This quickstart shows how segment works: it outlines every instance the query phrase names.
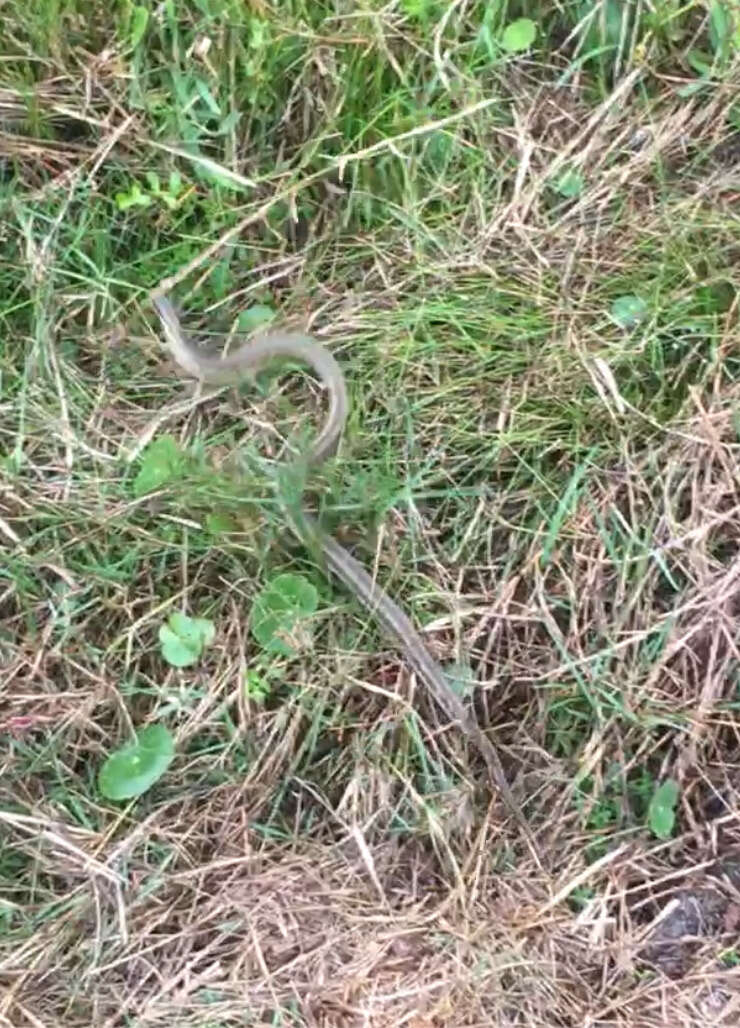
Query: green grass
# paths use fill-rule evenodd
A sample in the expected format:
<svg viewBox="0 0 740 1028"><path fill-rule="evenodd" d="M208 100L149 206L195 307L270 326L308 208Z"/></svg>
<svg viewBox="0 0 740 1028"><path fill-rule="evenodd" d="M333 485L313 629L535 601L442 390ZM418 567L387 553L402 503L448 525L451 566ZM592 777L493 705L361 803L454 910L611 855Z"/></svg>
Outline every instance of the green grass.
<svg viewBox="0 0 740 1028"><path fill-rule="evenodd" d="M677 870L710 859L701 831L732 846L736 716L734 639L737 467L737 45L718 3L366 3L212 0L156 4L47 0L3 7L0 106L0 991L0 1022L21 1026L337 1024L565 1024L633 1024L700 1017L703 988L719 989L730 941L707 937L682 988L660 993L661 958L643 948L645 925L660 913ZM491 797L484 770L366 614L288 536L275 495L275 466L321 417L321 396L304 377L283 375L235 398L192 399L165 359L148 293L169 278L191 329L219 341L251 306L269 305L280 323L309 325L340 359L353 404L339 455L311 486L323 521L410 612L439 661L467 669L460 686L496 745L537 840L540 867ZM265 653L249 628L260 590L282 572L300 573L319 590L311 642L292 657ZM96 782L104 758L154 720L175 734L176 760L155 786L129 806L103 799ZM217 636L196 665L177 671L161 657L159 627L175 610L212 620ZM150 496L136 486L148 443L168 433L185 456L176 477ZM650 835L647 812L654 789L671 777L681 786L672 850ZM506 25L523 16L538 25L533 52L508 56L499 45ZM610 315L617 298L643 299L646 316L628 331ZM632 954L636 971L613 967L614 945Z"/></svg>

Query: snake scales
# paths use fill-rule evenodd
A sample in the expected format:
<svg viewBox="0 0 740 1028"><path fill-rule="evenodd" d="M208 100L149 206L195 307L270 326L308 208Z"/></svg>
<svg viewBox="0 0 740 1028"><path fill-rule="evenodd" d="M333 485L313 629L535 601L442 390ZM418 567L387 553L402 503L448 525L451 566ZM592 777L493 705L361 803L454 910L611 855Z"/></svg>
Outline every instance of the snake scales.
<svg viewBox="0 0 740 1028"><path fill-rule="evenodd" d="M491 781L517 822L529 837L526 820L511 792L496 750L450 685L443 669L431 655L408 617L355 559L338 543L321 529L313 517L301 509L285 510L291 529L301 543L308 545L318 544L328 568L398 642L405 659L449 718L456 723L478 750L486 764ZM262 336L224 357L205 355L185 336L172 303L163 295L154 295L153 299L172 358L185 372L206 384L229 385L252 376L267 363L283 358L297 360L311 367L328 390L329 412L324 426L313 446L303 458L307 466L315 468L332 455L338 444L348 413L347 388L342 370L332 355L310 336L296 333L278 332Z"/></svg>

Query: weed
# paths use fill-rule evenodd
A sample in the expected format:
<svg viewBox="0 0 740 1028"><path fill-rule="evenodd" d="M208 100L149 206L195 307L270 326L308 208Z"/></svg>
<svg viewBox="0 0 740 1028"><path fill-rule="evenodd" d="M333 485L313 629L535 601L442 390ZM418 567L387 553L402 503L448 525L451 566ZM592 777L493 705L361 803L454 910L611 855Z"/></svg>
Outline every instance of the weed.
<svg viewBox="0 0 740 1028"><path fill-rule="evenodd" d="M119 749L109 756L101 768L98 781L100 791L107 799L122 800L137 797L150 788L164 773L174 757L174 744L171 735L162 724L153 724L139 730L134 742Z"/></svg>
<svg viewBox="0 0 740 1028"><path fill-rule="evenodd" d="M215 634L215 628L212 622L204 618L192 618L176 611L169 618L167 622L160 627L159 638L163 658L174 667L186 667L196 662L200 657L205 647L212 644Z"/></svg>

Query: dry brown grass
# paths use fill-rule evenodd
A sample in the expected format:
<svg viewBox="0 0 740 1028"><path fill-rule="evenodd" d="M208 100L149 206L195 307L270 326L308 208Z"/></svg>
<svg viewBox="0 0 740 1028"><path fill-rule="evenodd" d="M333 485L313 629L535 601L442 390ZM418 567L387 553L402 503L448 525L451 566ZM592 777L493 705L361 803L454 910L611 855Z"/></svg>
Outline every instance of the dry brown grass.
<svg viewBox="0 0 740 1028"><path fill-rule="evenodd" d="M317 783L294 780L290 789L295 806L316 805L326 825L315 838L266 841L251 824L284 773L294 733L284 711L268 715L287 730L278 747L246 780L160 803L143 822L128 814L97 833L76 828L30 783L22 796L34 816L1 815L3 830L34 863L34 904L54 900L60 911L3 958L3 1014L8 1024L119 1025L125 1013L141 1025L237 1024L247 1009L254 1024L269 1024L277 1011L296 1011L297 1023L324 1025L665 1025L735 1024L737 973L718 962L719 951L735 946L738 923L738 745L736 720L739 500L734 417L740 391L734 387L694 398L695 414L675 422L661 447L596 476L568 521L568 540L544 571L536 562L537 543L514 583L500 583L485 618L497 635L488 657L497 686L487 691L489 718L517 724L506 733L519 770L517 788L541 842L543 867L538 869L491 809L456 789L433 799L426 826L394 838L387 833L393 810L409 787L360 754L345 759L342 794L332 803ZM547 756L547 696L575 673L618 707L593 725L579 756L580 771L603 783L616 759L624 776L646 759L681 783L681 832L668 843L657 843L626 820L621 830L610 829L608 852L591 863L584 852L594 833L582 830L572 804L573 762ZM80 746L97 748L90 706L102 693L69 661L70 691L59 695L59 670L35 659L35 681L20 689L23 660L12 669L16 686L4 722L35 707L65 728L63 711L80 724ZM665 597L665 578L655 561L635 583L606 551L597 521L613 510L637 533L649 518L653 547L682 586L677 596ZM550 608L559 594L572 598L570 618L557 624ZM658 658L646 662L643 644L668 626ZM55 693L42 703L38 675L45 666ZM491 630L479 623L471 633L479 641ZM700 907L693 919L685 913L686 904Z"/></svg>

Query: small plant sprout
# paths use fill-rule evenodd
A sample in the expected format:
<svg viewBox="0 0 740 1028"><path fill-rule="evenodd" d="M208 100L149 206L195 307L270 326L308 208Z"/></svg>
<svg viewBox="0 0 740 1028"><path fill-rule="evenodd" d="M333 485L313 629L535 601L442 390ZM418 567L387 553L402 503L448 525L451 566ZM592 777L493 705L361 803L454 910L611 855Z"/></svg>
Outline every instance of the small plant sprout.
<svg viewBox="0 0 740 1028"><path fill-rule="evenodd" d="M114 198L117 206L122 212L134 207L148 207L157 202L174 211L188 194L184 191L181 175L174 169L169 175L166 186L162 185L158 174L153 171L146 171L145 177L148 189L144 190L139 182L133 180L128 189L116 192Z"/></svg>
<svg viewBox="0 0 740 1028"><path fill-rule="evenodd" d="M610 314L613 321L623 329L629 330L634 328L644 320L648 312L647 303L641 297L634 295L623 295L614 300L610 309Z"/></svg>
<svg viewBox="0 0 740 1028"><path fill-rule="evenodd" d="M250 669L245 673L244 686L244 690L246 697L256 703L260 704L264 702L269 695L271 690L271 686L266 674L256 669Z"/></svg>
<svg viewBox="0 0 740 1028"><path fill-rule="evenodd" d="M285 573L273 578L256 597L252 611L252 634L267 652L291 656L311 642L307 621L315 613L318 603L317 589L300 574Z"/></svg>
<svg viewBox="0 0 740 1028"><path fill-rule="evenodd" d="M248 333L267 326L271 322L275 319L276 315L274 308L263 304L255 304L240 313L237 324L240 332Z"/></svg>
<svg viewBox="0 0 740 1028"><path fill-rule="evenodd" d="M576 199L581 195L584 189L584 178L576 169L568 168L557 178L554 184L554 189L563 197L567 199Z"/></svg>
<svg viewBox="0 0 740 1028"><path fill-rule="evenodd" d="M182 668L196 663L200 658L204 649L212 643L215 635L215 628L212 622L206 618L192 617L176 611L169 618L167 622L160 627L159 638L162 656L171 666Z"/></svg>
<svg viewBox="0 0 740 1028"><path fill-rule="evenodd" d="M668 839L672 836L675 824L675 809L679 794L679 787L676 781L672 779L666 779L653 793L648 809L648 823L651 831L658 838L664 840Z"/></svg>
<svg viewBox="0 0 740 1028"><path fill-rule="evenodd" d="M183 470L185 463L185 455L172 435L163 435L149 444L143 452L139 468L133 482L133 495L138 498L163 486L178 477Z"/></svg>

